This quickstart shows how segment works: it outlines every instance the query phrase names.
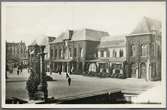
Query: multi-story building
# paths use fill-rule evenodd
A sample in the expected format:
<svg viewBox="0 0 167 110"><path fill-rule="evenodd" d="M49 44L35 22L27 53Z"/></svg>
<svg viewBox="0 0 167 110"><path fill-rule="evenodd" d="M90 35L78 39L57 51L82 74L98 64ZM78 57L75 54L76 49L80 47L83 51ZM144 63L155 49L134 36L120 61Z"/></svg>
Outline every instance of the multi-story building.
<svg viewBox="0 0 167 110"><path fill-rule="evenodd" d="M108 73L110 77L114 74L123 74L123 76L128 77L139 78L143 78L147 80L159 80L161 77L161 23L155 20L148 18L144 17L143 19L137 26L131 34L119 36L110 36L107 32L99 31L91 29L73 30L69 30L63 33L59 36L52 42L50 42L50 67L53 72L73 72L85 74L90 72L99 73Z"/></svg>
<svg viewBox="0 0 167 110"><path fill-rule="evenodd" d="M144 78L147 80L157 80L161 78L161 24L159 21L144 17L143 19L137 26L132 33L127 36L126 35L127 40L126 51L127 60L129 67L129 73L128 77Z"/></svg>
<svg viewBox="0 0 167 110"><path fill-rule="evenodd" d="M25 43L21 41L21 42L16 43L12 42L6 42L6 57L7 65L13 65L13 66L17 64L20 64L27 65L27 57L28 59L26 45Z"/></svg>
<svg viewBox="0 0 167 110"><path fill-rule="evenodd" d="M83 29L81 30L75 30L73 31L71 30L64 32L59 36L51 43L50 44L50 60L52 64L52 70L56 72L86 72L88 69L87 63L91 60L95 59L97 55L97 47L99 44L102 37L110 35L106 32L93 30L91 29Z"/></svg>

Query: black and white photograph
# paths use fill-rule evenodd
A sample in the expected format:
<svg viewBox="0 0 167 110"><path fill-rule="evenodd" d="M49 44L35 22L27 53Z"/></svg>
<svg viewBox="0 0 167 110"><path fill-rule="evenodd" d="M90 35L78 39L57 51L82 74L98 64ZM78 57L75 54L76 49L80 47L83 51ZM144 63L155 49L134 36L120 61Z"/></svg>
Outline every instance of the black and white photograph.
<svg viewBox="0 0 167 110"><path fill-rule="evenodd" d="M166 107L166 19L165 10L166 5L164 1L155 2L151 1L125 2L121 1L119 2L2 2L1 5L1 89L2 108L6 108L162 108Z"/></svg>

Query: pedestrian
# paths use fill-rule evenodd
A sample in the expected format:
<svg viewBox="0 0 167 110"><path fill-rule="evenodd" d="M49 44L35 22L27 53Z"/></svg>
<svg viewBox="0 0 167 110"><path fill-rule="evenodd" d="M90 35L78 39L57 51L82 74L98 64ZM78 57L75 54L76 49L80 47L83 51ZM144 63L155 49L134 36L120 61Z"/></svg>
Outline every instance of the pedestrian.
<svg viewBox="0 0 167 110"><path fill-rule="evenodd" d="M72 78L68 77L68 86L72 85L71 84L71 79Z"/></svg>
<svg viewBox="0 0 167 110"><path fill-rule="evenodd" d="M66 78L69 78L69 74L67 72L66 74Z"/></svg>
<svg viewBox="0 0 167 110"><path fill-rule="evenodd" d="M19 66L17 69L17 75L19 75Z"/></svg>

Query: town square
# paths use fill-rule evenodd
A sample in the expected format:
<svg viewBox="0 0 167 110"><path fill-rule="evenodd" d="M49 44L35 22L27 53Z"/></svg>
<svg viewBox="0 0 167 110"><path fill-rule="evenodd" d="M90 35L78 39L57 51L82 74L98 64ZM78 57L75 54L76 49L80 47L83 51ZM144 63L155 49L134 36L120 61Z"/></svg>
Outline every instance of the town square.
<svg viewBox="0 0 167 110"><path fill-rule="evenodd" d="M112 104L131 104L143 104L160 107L164 106L164 84L165 80L164 69L164 51L163 46L165 41L164 38L164 11L163 2L139 2L138 4L134 2L126 3L93 3L77 3L65 2L55 3L54 4L46 3L47 4L33 3L21 4L4 3L3 13L5 17L1 20L4 20L6 24L4 29L6 33L3 42L5 46L4 50L5 58L5 66L3 66L5 72L3 74L5 88L4 93L5 105L12 104L16 105L25 104L89 104Z"/></svg>

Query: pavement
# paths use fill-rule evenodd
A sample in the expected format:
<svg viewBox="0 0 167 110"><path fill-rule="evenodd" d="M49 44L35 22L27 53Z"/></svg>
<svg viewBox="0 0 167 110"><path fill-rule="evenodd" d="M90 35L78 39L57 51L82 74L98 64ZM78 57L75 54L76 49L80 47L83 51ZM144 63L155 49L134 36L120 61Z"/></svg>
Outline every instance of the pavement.
<svg viewBox="0 0 167 110"><path fill-rule="evenodd" d="M54 80L52 81L48 81L48 93L49 97L53 97L57 99L61 98L74 96L88 93L98 91L109 89L120 89L125 92L141 93L150 89L153 87L160 86L162 82L158 81L152 82L148 82L143 79L128 78L126 79L106 78L91 77L87 76L77 75L70 75L71 79L72 79L71 84L71 86L68 86L68 81L67 83L66 75L64 74L58 75L60 74L54 73L51 76L48 72L47 74L50 75ZM26 88L25 90L26 85L26 81L29 76L29 74L26 69L18 76L15 71L13 74L8 73L8 78L6 82L6 97L15 97L23 99L28 99L28 94Z"/></svg>

